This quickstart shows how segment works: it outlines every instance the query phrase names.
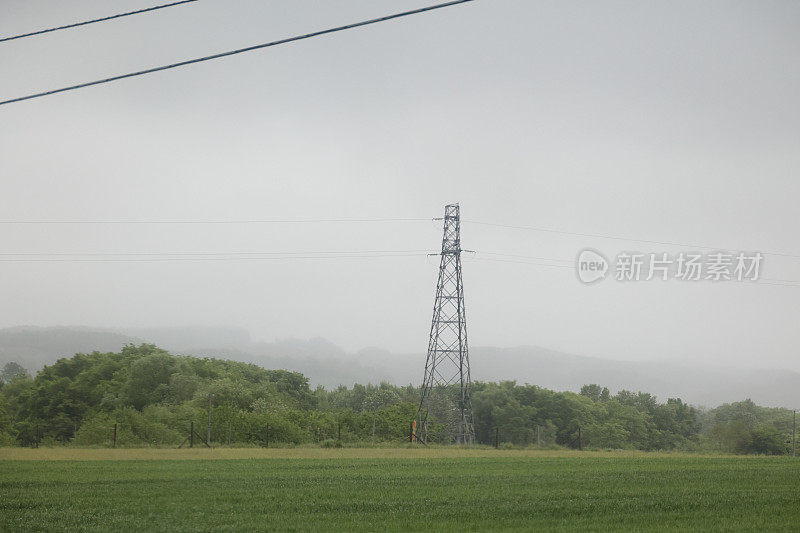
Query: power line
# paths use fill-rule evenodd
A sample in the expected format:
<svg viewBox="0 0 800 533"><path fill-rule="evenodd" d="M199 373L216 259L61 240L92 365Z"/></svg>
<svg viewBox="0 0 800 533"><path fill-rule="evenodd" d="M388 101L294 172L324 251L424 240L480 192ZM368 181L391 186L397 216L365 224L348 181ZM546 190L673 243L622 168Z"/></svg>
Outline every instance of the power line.
<svg viewBox="0 0 800 533"><path fill-rule="evenodd" d="M318 219L249 219L227 220L94 220L0 220L0 225L127 225L236 225L259 224L301 224L324 223L360 223L383 222L431 222L431 218L320 218Z"/></svg>
<svg viewBox="0 0 800 533"><path fill-rule="evenodd" d="M385 223L408 222L429 222L435 219L425 218L330 218L308 219L256 219L202 220L0 220L0 225L232 225L287 224L346 223ZM609 239L684 247L697 249L720 250L727 249L721 247L703 246L695 244L683 244L675 242L640 239L618 236L564 231L548 228L502 224L477 221L464 220L461 222L497 227L547 232L567 235ZM480 251L480 255L489 255L567 263L572 263L571 259L564 259L494 252ZM250 255L274 252L193 252L188 255L238 254ZM800 257L796 255L782 252L762 252L762 254L790 257ZM34 254L24 253L0 253L0 255L58 255L49 253L35 252ZM115 254L109 253L100 253L100 255L147 255L136 253ZM81 254L64 253L61 255L83 255ZM162 252L167 255L177 255L172 253Z"/></svg>
<svg viewBox="0 0 800 533"><path fill-rule="evenodd" d="M87 263L150 262L188 262L229 261L294 260L347 259L401 257L427 257L434 250L424 249L416 250L370 250L296 251L267 252L261 251L246 252L240 251L227 252L221 251L199 252L0 252L0 262L28 263L33 262L52 263L56 262ZM518 264L541 267L574 269L572 261L564 259L552 258L493 252L478 251L476 256L467 261L480 261ZM800 287L800 280L761 278L756 283L775 286ZM480 257L483 255L491 255L497 257ZM552 263L542 263L536 261L548 261Z"/></svg>
<svg viewBox="0 0 800 533"><path fill-rule="evenodd" d="M239 49L161 66L89 82L2 101L0 101L0 105L17 102L97 85L189 65L242 53L289 43L364 26L456 5L474 1L472 0L456 0L448 2L394 14L337 27L323 30Z"/></svg>
<svg viewBox="0 0 800 533"><path fill-rule="evenodd" d="M511 254L478 251L477 256L470 259L471 260L522 264L536 266L573 269L575 266L573 261L561 259ZM800 280L781 279L769 278L760 278L754 282L772 285L781 285L793 287L800 287ZM544 261L548 261L561 264L540 263L533 261L519 260L521 259L528 259ZM480 257L482 255L487 255L500 256L490 258ZM515 258L517 259L505 259L505 257Z"/></svg>
<svg viewBox="0 0 800 533"><path fill-rule="evenodd" d="M434 219L428 218L394 217L396 218L330 218L308 219L267 219L191 220L37 220L0 220L0 225L238 225L283 224L367 223L424 222L429 222ZM567 231L543 227L504 224L465 219L461 222L492 227L543 232L564 235L663 245L668 246L678 246L693 249L718 250L733 250L733 248L637 238L617 235ZM765 255L795 258L800 258L800 255L777 251L760 251ZM522 256L529 259L552 259ZM480 252L489 255L494 255L494 252ZM554 260L563 262L570 260L558 259ZM495 254L500 255L511 256L514 254Z"/></svg>
<svg viewBox="0 0 800 533"><path fill-rule="evenodd" d="M362 223L432 222L431 218L394 217L392 218L329 218L307 219L267 219L191 220L7 220L0 220L0 225L243 225L276 224ZM565 235L607 239L684 247L697 249L722 250L727 248L667 241L639 239L615 235L573 232L541 227L513 225L471 220L462 220L462 222L494 227L546 232ZM65 252L51 253L42 252L26 253L0 253L0 256L61 255L73 256L78 255L111 255L116 256L129 255L133 256L142 255L278 255L292 254L296 252L215 252L146 252L140 253L132 252L116 253L108 252L86 253L69 253ZM540 261L547 261L566 264L569 269L574 260L495 252L479 251L479 255L486 255L517 259ZM474 258L485 261L508 262L526 264L537 264L528 262L505 259L484 258ZM800 257L800 255L790 254L782 252L765 252L761 254L788 257ZM795 283L795 280L770 280L777 282ZM408 250L412 252L430 252L430 250ZM338 251L332 253L363 253ZM312 254L329 252L298 252ZM393 251L376 251L381 252L393 253Z"/></svg>
<svg viewBox="0 0 800 533"><path fill-rule="evenodd" d="M476 257L469 260L474 261L496 262L507 263L522 264L526 265L547 267L558 268L563 268L572 269L575 267L572 265L556 264L538 263L536 262L508 259L491 258Z"/></svg>
<svg viewBox="0 0 800 533"><path fill-rule="evenodd" d="M276 256L329 255L362 254L428 254L431 250L368 250L348 251L336 250L330 251L266 252L259 251L243 252L239 251L229 252L222 251L202 252L1 252L0 256L14 257L21 256L30 256L75 257L79 256L102 257L143 256L261 256Z"/></svg>
<svg viewBox="0 0 800 533"><path fill-rule="evenodd" d="M271 257L278 259L300 257L304 256L335 257L341 258L353 256L379 257L404 256L426 256L436 251L429 249L405 249L403 250L348 250L302 251L195 251L191 252L183 251L132 252L128 251L122 252L95 251L91 252L0 252L0 258L6 257L16 261L26 261L30 259L43 257L47 260L57 258L80 259L84 258L155 257L175 258L179 260L185 257L203 259L207 257L220 257L234 260L240 257L244 259L258 259L262 258L267 259ZM513 263L562 268L575 268L572 260L496 252L478 251L477 256L468 260L475 260ZM800 283L800 280L760 278L764 281L783 283ZM545 261L562 264L538 263L534 261ZM496 256L491 258L481 257L485 255Z"/></svg>
<svg viewBox="0 0 800 533"><path fill-rule="evenodd" d="M318 260L341 259L383 258L392 257L427 257L427 254L415 253L386 254L381 254L314 255L260 256L204 257L153 257L119 258L12 258L0 258L0 262L15 262L19 263L42 262L52 263L57 262L93 263L146 262L182 262L233 261L264 261L293 260Z"/></svg>
<svg viewBox="0 0 800 533"><path fill-rule="evenodd" d="M565 231L551 228L503 224L471 220L463 220L462 223L467 223L485 226L494 227L542 232L591 238L598 238L614 240L671 246L676 246L696 249L717 250L733 250L733 248L681 243L677 242L641 239L615 235L588 233ZM800 254L792 254L784 252L772 251L761 251L762 254L776 256L796 258L800 258Z"/></svg>
<svg viewBox="0 0 800 533"><path fill-rule="evenodd" d="M480 250L477 253L480 255L487 255L508 257L538 260L550 261L562 263L574 264L574 260L562 259L550 258L533 256L513 254L494 252L488 252Z"/></svg>
<svg viewBox="0 0 800 533"><path fill-rule="evenodd" d="M567 265L540 263L527 261L474 257L468 261L477 261L494 262L518 264L541 267L574 269L574 266ZM800 288L800 280L784 280L768 278L762 278L756 281L738 282L734 284L739 285L762 285L779 286Z"/></svg>
<svg viewBox="0 0 800 533"><path fill-rule="evenodd" d="M800 288L800 284L784 283L778 283L766 281L767 280L761 281L761 280L754 283L756 284L763 285L780 286L791 287ZM754 284L752 283L747 283L750 284Z"/></svg>
<svg viewBox="0 0 800 533"><path fill-rule="evenodd" d="M575 261L572 260L524 255L495 252L488 252L479 250L476 257L471 259L487 261L507 262L545 266L551 266L563 268L575 268ZM769 278L760 278L760 280L773 282L788 283L800 283L800 280L777 279ZM543 264L526 261L518 261L518 259L546 261L563 264ZM497 256L500 258L491 258L479 257L483 255L488 255ZM512 259L503 259L505 258L514 258Z"/></svg>
<svg viewBox="0 0 800 533"><path fill-rule="evenodd" d="M43 34L57 31L86 25L124 17L153 11L188 3L195 2L199 0L184 0L155 6L130 12L122 13L96 19L61 26L8 37L0 38L0 42L4 42Z"/></svg>

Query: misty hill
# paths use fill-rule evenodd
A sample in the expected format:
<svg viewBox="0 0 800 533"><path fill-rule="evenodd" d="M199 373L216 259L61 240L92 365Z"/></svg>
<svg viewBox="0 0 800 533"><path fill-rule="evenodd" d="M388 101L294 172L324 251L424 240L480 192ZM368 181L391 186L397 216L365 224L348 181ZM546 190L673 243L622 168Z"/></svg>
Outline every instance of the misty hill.
<svg viewBox="0 0 800 533"><path fill-rule="evenodd" d="M69 357L76 353L84 353L97 350L103 352L118 351L127 344L141 344L143 340L134 336L95 328L81 327L46 327L23 326L0 329L0 366L11 361L16 361L30 371L34 372L45 366L53 363L60 358Z"/></svg>
<svg viewBox="0 0 800 533"><path fill-rule="evenodd" d="M246 347L252 345L249 333L245 330L236 328L192 326L188 327L156 328L122 328L109 329L78 326L45 327L29 326L0 329L0 366L10 361L17 361L30 371L36 371L64 357L70 357L76 353L105 352L117 352L125 345L146 343L155 344L171 351L186 352L205 346L213 346L219 349Z"/></svg>
<svg viewBox="0 0 800 533"><path fill-rule="evenodd" d="M622 361L574 355L532 346L510 348L474 347L470 349L472 378L481 381L514 380L521 384L533 384L553 390L579 391L583 384L597 383L615 392L623 389L649 392L664 400L677 397L695 405L711 407L750 398L758 404L770 406L793 406L800 386L800 374L792 371L771 369L725 368L683 365L664 362L640 362ZM344 384L385 381L400 385L421 383L426 354L397 354L375 348L368 348L352 354L346 354L333 359L325 357L280 361L309 376L313 382L329 387ZM252 361L261 364L256 356Z"/></svg>
<svg viewBox="0 0 800 533"><path fill-rule="evenodd" d="M219 357L257 364L266 368L299 371L310 378L312 385L322 385L328 388L357 383L378 383L383 381L399 385L420 384L426 354L399 354L376 348L367 348L350 354L324 339L285 339L272 342L253 342L245 329L219 327L191 327L111 330L81 327L41 328L37 327L0 328L0 365L13 359L32 371L78 352L113 352L128 344L152 343L173 352L204 357ZM583 384L595 383L608 387L613 392L623 389L648 391L663 399L677 397L696 405L713 406L749 398L762 405L790 407L794 405L800 374L787 370L727 368L692 366L662 362L629 362L574 355L532 346L510 348L476 347L471 348L472 377L480 381L512 380L537 385L554 390L578 391Z"/></svg>
<svg viewBox="0 0 800 533"><path fill-rule="evenodd" d="M183 327L142 328L116 328L115 331L123 335L129 335L139 338L168 350L177 351L189 351L207 346L234 348L249 346L252 342L249 332L242 328L218 326L185 326Z"/></svg>
<svg viewBox="0 0 800 533"><path fill-rule="evenodd" d="M695 405L711 407L750 398L761 405L793 407L796 403L797 389L800 384L800 373L787 370L704 366L652 361L631 362L572 355L536 347L496 348L477 347L471 350L473 376L490 381L516 376L517 381L539 385L555 390L578 391L583 384L598 383L616 392L622 389L647 391L663 399L678 397Z"/></svg>

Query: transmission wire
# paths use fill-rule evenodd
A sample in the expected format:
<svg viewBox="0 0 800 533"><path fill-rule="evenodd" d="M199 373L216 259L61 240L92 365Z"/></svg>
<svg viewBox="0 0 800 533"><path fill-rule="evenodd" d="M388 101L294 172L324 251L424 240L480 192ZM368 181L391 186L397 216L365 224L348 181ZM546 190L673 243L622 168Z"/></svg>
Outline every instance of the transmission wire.
<svg viewBox="0 0 800 533"><path fill-rule="evenodd" d="M148 8L138 10L80 22L61 26L8 37L0 38L0 43L13 40L20 39L43 34L77 27L124 17L132 15L144 13L184 4L199 1L197 0L183 0L179 1L155 6Z"/></svg>
<svg viewBox="0 0 800 533"><path fill-rule="evenodd" d="M394 19L470 2L475 0L456 0L448 2L394 14L337 27L323 30L239 49L165 65L98 80L10 99L8 100L0 101L0 105L8 104L88 87L175 68L229 56L284 44L369 25Z"/></svg>

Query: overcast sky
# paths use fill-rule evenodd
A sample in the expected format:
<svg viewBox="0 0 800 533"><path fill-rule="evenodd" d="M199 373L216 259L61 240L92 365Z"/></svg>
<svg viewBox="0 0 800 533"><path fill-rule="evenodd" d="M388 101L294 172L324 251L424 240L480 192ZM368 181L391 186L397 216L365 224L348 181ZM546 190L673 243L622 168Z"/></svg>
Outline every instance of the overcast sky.
<svg viewBox="0 0 800 533"><path fill-rule="evenodd" d="M459 202L466 220L758 251L800 254L797 209L800 193L800 2L597 2L480 0L466 5L170 71L0 107L0 218L4 221L110 221L377 218L429 218L440 216L446 203ZM256 339L324 337L350 351L374 345L398 352L425 352L437 273L436 258L418 256L234 261L0 262L0 325L159 326L217 324L246 327ZM489 252L555 259L568 267L582 248L593 247L611 258L623 250L678 253L688 248L463 223L462 246L479 252L463 260L470 343L474 345L536 345L578 354L636 360L673 360L800 369L800 287L746 283L615 282L581 285L573 269L494 261ZM425 5L422 1L204 1L90 26L0 44L0 100L259 43ZM61 224L37 225L0 224L1 253L92 253L297 252L437 249L441 241L441 222L401 222L183 225ZM6 0L0 3L0 35L9 35L150 6L158 1ZM800 281L800 258L766 255L763 277Z"/></svg>

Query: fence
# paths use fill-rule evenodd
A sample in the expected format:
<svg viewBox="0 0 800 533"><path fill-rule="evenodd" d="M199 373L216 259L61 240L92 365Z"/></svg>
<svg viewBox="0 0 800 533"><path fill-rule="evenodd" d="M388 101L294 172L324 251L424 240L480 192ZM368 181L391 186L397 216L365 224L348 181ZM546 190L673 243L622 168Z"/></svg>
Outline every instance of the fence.
<svg viewBox="0 0 800 533"><path fill-rule="evenodd" d="M161 439L148 432L148 425L115 423L92 429L92 434L78 444L121 446L139 446L146 445L187 447L194 448L196 438L204 446L211 447L212 443L229 446L233 444L258 445L265 447L277 444L299 444L273 424L265 423L258 431L249 423L234 424L233 418L213 426L213 418L207 417L205 425L190 421L183 431L171 429L167 439ZM319 426L304 428L310 438L299 443L323 443L336 445L376 443L376 428L374 424L367 427L345 427L343 440L343 423L337 423L333 426ZM527 438L526 430L515 429L502 431L499 426L495 426L489 438L482 443L498 448L503 445L548 447L555 443L555 435L552 427L536 425L533 440L520 440L520 435ZM381 435L380 442L397 443L423 443L416 438L413 421L402 434ZM583 444L581 432L579 427L575 437L567 446L582 449ZM37 423L32 446L39 447L42 437L41 427ZM333 443L326 442L336 438Z"/></svg>

